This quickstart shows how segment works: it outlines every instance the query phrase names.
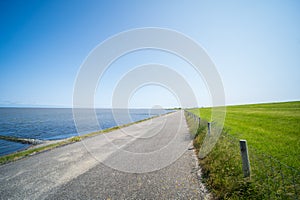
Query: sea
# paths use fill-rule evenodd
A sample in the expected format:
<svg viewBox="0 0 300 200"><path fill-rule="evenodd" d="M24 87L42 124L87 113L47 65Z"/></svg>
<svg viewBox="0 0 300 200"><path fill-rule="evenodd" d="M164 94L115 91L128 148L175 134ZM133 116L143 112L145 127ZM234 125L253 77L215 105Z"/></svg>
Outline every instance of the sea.
<svg viewBox="0 0 300 200"><path fill-rule="evenodd" d="M170 112L172 110L156 109L92 109L81 109L79 113L89 113L88 115L84 114L80 116L80 121L76 116L76 123L74 121L73 110L70 108L0 108L0 135L7 136L12 136L22 138L45 140L57 140L85 134L95 131L102 130L116 126L122 125L156 116ZM29 147L29 144L25 144L3 140L0 139L0 156L23 150ZM98 123L88 123L91 122L95 122L95 118ZM90 113L94 113L93 117ZM78 126L80 126L80 130L79 132ZM77 123L77 129L75 125Z"/></svg>

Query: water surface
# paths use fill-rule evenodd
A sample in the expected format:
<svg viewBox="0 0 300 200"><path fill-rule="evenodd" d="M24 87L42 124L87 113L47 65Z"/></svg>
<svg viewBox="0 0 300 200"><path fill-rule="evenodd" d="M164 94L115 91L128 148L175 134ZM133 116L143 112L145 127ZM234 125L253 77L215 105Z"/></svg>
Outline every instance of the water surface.
<svg viewBox="0 0 300 200"><path fill-rule="evenodd" d="M0 108L0 135L11 136L26 138L45 140L54 140L67 138L78 135L78 132L75 125L73 116L72 109L68 108ZM80 117L79 121L81 125L80 127L79 134L85 134L94 131L101 130L113 127L117 125L121 125L137 121L151 117L169 112L165 110L133 109L128 110L122 109L110 110L112 109L97 109L92 111L96 115L97 124L91 123L93 120L92 116L83 113L92 113L90 109L81 109L82 114ZM30 145L3 140L0 140L0 156L21 150L26 148Z"/></svg>

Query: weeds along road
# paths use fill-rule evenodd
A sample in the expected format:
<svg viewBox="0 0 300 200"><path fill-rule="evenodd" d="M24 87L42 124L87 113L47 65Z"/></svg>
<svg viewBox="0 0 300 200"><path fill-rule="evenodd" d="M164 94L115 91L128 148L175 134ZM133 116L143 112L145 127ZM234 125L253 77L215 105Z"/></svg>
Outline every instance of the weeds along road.
<svg viewBox="0 0 300 200"><path fill-rule="evenodd" d="M83 141L64 146L0 166L0 199L159 199L203 199L209 197L197 174L198 169L194 150L187 150L192 143L182 110L159 117L104 134L84 139Z"/></svg>

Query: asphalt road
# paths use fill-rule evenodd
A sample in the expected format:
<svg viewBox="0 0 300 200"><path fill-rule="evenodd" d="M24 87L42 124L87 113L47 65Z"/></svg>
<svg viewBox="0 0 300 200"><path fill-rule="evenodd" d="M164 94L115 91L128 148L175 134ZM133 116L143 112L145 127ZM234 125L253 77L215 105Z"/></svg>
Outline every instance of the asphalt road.
<svg viewBox="0 0 300 200"><path fill-rule="evenodd" d="M197 159L193 150L188 150L192 143L184 117L183 110L173 113L104 134L89 138L79 142L61 147L0 166L0 199L208 199L209 195L201 182L197 163Z"/></svg>

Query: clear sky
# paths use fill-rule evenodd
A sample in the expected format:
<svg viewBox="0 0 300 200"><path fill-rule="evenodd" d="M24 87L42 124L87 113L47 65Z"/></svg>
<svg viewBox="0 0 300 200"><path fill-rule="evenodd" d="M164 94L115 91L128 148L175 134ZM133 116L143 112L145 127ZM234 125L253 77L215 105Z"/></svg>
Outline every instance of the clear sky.
<svg viewBox="0 0 300 200"><path fill-rule="evenodd" d="M274 0L240 1L163 1L159 0L143 1L98 1L62 0L41 1L29 0L19 1L11 0L9 1L0 1L0 106L49 106L70 107L72 103L73 86L81 64L95 46L109 37L118 33L129 29L147 27L160 27L176 30L192 38L203 47L214 62L223 82L226 98L226 104L238 104L266 102L300 100L300 1L294 0L278 1ZM144 51L125 56L117 61L110 69L102 79L103 85L99 85L95 98L97 107L111 107L110 96L115 84L128 69L148 62L162 63L172 67L186 78L196 94L198 101L198 106L210 106L210 100L203 81L194 75L192 70L187 70L183 61L178 57L161 52L153 51ZM167 90L156 85L150 85L136 91L129 103L131 107L150 107L156 105L167 107L177 106L176 98Z"/></svg>

